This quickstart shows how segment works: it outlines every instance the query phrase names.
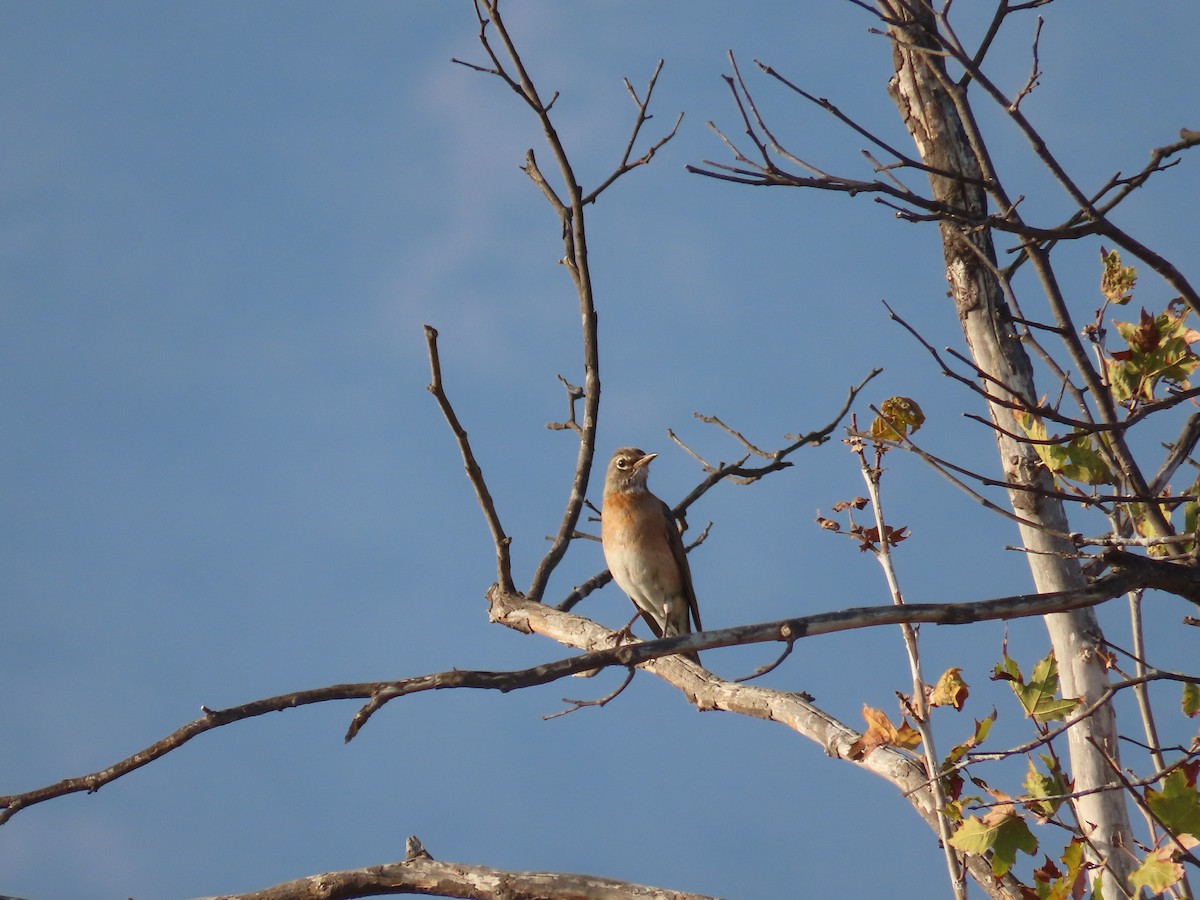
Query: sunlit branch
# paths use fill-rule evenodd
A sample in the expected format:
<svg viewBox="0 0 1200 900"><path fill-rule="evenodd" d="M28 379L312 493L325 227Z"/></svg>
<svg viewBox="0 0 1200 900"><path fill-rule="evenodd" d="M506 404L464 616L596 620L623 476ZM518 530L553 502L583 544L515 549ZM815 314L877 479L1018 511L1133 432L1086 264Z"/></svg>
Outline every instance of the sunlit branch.
<svg viewBox="0 0 1200 900"><path fill-rule="evenodd" d="M669 896L678 900L717 900L709 896L631 883L609 878L569 873L507 871L479 865L434 860L415 838L410 838L407 857L402 861L348 870L327 872L282 883L257 891L202 899L208 900L345 900L394 894L473 898L477 900L518 900L523 897L544 900L656 900Z"/></svg>
<svg viewBox="0 0 1200 900"><path fill-rule="evenodd" d="M92 792L179 748L206 731L269 713L337 700L367 700L352 719L345 739L352 739L374 713L391 700L413 694L446 689L479 689L506 692L548 683L579 673L611 666L671 666L712 677L686 659L657 660L683 652L760 643L789 642L843 631L911 623L954 625L1033 616L1093 606L1143 585L1154 570L1121 567L1079 589L1043 594L1026 594L974 602L855 608L788 619L609 647L515 671L486 671L457 669L396 680L345 684L283 694L216 711L202 706L203 715L144 749L101 770L30 791L0 797L0 825L25 808L71 793ZM533 630L532 621L552 615L579 628L589 627L598 641L610 641L615 633L585 619L552 609L520 595L491 588L492 616L513 625L524 618L527 630ZM1190 588L1200 596L1200 574Z"/></svg>

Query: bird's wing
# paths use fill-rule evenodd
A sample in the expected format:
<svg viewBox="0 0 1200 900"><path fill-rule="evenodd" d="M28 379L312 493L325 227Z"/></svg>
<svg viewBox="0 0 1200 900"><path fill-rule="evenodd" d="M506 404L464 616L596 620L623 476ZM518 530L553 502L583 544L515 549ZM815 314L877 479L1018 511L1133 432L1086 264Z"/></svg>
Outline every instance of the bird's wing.
<svg viewBox="0 0 1200 900"><path fill-rule="evenodd" d="M664 502L660 501L668 523L668 539L672 554L676 562L681 575L682 585L696 631L703 631L695 592L683 540L674 516L670 509Z"/></svg>

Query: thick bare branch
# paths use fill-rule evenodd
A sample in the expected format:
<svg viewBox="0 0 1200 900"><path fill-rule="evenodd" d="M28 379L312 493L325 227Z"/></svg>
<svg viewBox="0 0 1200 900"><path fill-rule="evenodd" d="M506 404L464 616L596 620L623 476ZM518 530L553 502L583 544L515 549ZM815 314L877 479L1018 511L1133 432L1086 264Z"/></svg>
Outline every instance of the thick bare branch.
<svg viewBox="0 0 1200 900"><path fill-rule="evenodd" d="M716 900L705 895L676 891L593 876L553 872L514 872L476 865L435 860L422 848L402 861L350 870L323 873L293 880L260 890L203 899L208 900L341 900L395 894L415 894L476 900Z"/></svg>
<svg viewBox="0 0 1200 900"><path fill-rule="evenodd" d="M1148 586L1177 591L1200 603L1200 572L1194 572L1191 581L1185 581L1180 568L1111 550L1114 572L1080 589L1052 594L1030 594L962 604L910 604L905 606L863 607L613 647L614 632L585 618L566 613L494 586L489 592L492 619L518 631L544 634L564 644L590 651L519 671L501 672L456 669L392 681L342 684L274 696L221 710L202 708L202 717L187 724L135 754L98 771L30 791L0 797L0 825L25 808L71 793L92 792L183 746L197 736L215 728L278 711L338 700L367 700L352 721L346 737L352 739L375 711L391 700L412 694L445 689L482 689L506 692L551 682L581 672L611 666L640 666L680 687L702 708L717 708L714 690L724 695L737 687L674 655L684 651L767 642L789 642L842 631L907 623L958 625L1001 619L1017 618L1092 606L1138 587Z"/></svg>

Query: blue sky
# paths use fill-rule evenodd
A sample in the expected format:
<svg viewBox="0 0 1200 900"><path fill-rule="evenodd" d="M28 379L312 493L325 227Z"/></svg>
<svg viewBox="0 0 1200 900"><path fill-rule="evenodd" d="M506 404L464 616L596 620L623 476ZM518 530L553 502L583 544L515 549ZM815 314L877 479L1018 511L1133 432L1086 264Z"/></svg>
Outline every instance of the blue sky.
<svg viewBox="0 0 1200 900"><path fill-rule="evenodd" d="M548 160L533 118L499 82L450 63L453 56L482 62L469 3L49 2L0 5L0 438L1 794L104 768L211 708L297 689L459 668L513 669L566 654L557 644L488 625L483 594L494 577L491 545L448 431L428 393L423 323L439 328L446 386L469 432L513 543L517 582L526 583L560 518L576 450L570 435L544 429L567 409L556 374L580 382L578 305L562 269L557 220L518 167L529 146ZM70 796L21 813L0 830L0 891L33 898L178 897L246 890L310 873L394 860L414 832L435 857L509 868L580 871L726 896L772 899L801 881L810 896L926 897L943 872L935 843L892 788L770 724L696 713L678 694L646 675L610 706L543 722L569 696L605 693L615 674L505 696L446 692L394 702L344 747L350 703L293 711L223 728L91 796ZM905 135L885 91L891 51L851 3L775 5L514 2L507 19L545 96L559 90L556 121L585 187L605 178L624 146L633 113L621 77L640 88L665 57L650 135L686 113L676 140L588 211L601 333L601 456L630 443L657 452L651 487L673 502L701 477L696 464L665 437L669 427L712 459L733 459L739 448L691 414L715 414L764 445L824 424L867 370L885 367L863 401L909 394L926 408L928 449L995 471L990 435L959 413L980 412L883 313L884 298L936 345L960 343L933 229L899 223L867 198L735 187L684 173L684 164L729 159L704 122L739 131L722 75L732 48L749 74L757 57L905 147ZM1176 0L1144 10L1109 0L1045 8L1041 85L1022 107L1085 187L1134 169L1196 118L1198 6ZM836 441L798 455L794 469L752 487L721 486L693 510L691 523L716 523L692 567L710 628L887 601L872 560L812 524L816 512L863 491L854 461ZM909 600L966 601L1030 589L1013 530L910 459L890 457L885 489L890 519L913 528L898 564ZM814 693L822 706L854 726L864 701L891 710L908 677L898 633L878 631L809 641L766 683ZM1198 163L1190 158L1128 202L1119 223L1195 276ZM1005 734L1022 734L1015 708L985 682L1005 630L997 625L925 633L928 671L960 664L980 696L941 727L948 746L999 703ZM752 79L761 106L791 149L827 169L868 178L858 138L761 77ZM1067 207L1010 127L988 110L997 164L1032 214L1054 222ZM1194 668L1196 638L1177 626L1186 604L1162 597L1147 605L1159 664ZM1083 318L1098 304L1096 246L1063 249L1059 276ZM1030 17L996 46L994 77L1014 92L1029 72ZM550 584L552 600L604 566L598 543L580 542ZM630 616L629 602L610 586L577 610L616 628ZM719 675L745 675L775 651L756 647L707 655ZM1013 623L1010 649L1026 664L1047 651L1037 623ZM1114 641L1128 644L1123 606L1102 610ZM1161 308L1171 294L1147 275L1138 301Z"/></svg>

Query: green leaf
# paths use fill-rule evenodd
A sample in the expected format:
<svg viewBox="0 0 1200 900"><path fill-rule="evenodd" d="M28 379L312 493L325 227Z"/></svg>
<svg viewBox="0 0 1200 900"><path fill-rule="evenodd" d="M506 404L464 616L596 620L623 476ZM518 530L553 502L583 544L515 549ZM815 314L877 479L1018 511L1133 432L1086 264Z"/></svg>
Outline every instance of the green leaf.
<svg viewBox="0 0 1200 900"><path fill-rule="evenodd" d="M1153 317L1143 308L1138 323L1114 322L1114 327L1129 349L1111 352L1105 361L1110 389L1115 399L1128 403L1153 400L1160 382L1165 381L1174 387L1186 389L1190 386L1189 378L1200 366L1200 357L1191 351L1190 344L1200 341L1200 333L1186 326L1187 308L1173 303L1162 313Z"/></svg>
<svg viewBox="0 0 1200 900"><path fill-rule="evenodd" d="M994 667L991 680L1004 680L1023 683L1024 680L1017 663L1005 653L1001 661Z"/></svg>
<svg viewBox="0 0 1200 900"><path fill-rule="evenodd" d="M965 741L952 748L943 761L943 768L948 768L959 762L969 751L982 743L986 738L997 717L997 712L994 708L990 715L982 720L976 720L973 734Z"/></svg>
<svg viewBox="0 0 1200 900"><path fill-rule="evenodd" d="M1179 881L1183 875L1183 867L1161 851L1156 851L1148 856L1143 862L1129 877L1130 884L1136 891L1145 888L1157 895L1161 894Z"/></svg>
<svg viewBox="0 0 1200 900"><path fill-rule="evenodd" d="M1113 484L1115 480L1108 466L1093 445L1091 435L1082 435L1063 447L1066 459L1059 472L1063 477L1080 483L1092 485Z"/></svg>
<svg viewBox="0 0 1200 900"><path fill-rule="evenodd" d="M1182 712L1191 719L1200 714L1200 684L1193 682L1185 682L1183 686L1182 703Z"/></svg>
<svg viewBox="0 0 1200 900"><path fill-rule="evenodd" d="M1036 664L1027 683L1015 683L1011 685L1027 716L1042 724L1051 721L1060 721L1078 706L1078 700L1057 696L1059 683L1056 662L1052 652Z"/></svg>
<svg viewBox="0 0 1200 900"><path fill-rule="evenodd" d="M1114 477L1093 443L1093 435L1082 433L1070 440L1059 443L1040 443L1049 440L1056 440L1058 436L1049 437L1043 421L1030 412L1014 412L1014 418L1030 440L1043 465L1052 473L1063 478L1081 483L1094 485L1115 483Z"/></svg>
<svg viewBox="0 0 1200 900"><path fill-rule="evenodd" d="M993 872L997 877L1003 876L1013 867L1018 850L1032 856L1037 852L1037 841L1024 820L1010 811L1012 806L1005 805L987 814L983 819L972 817L965 819L949 840L950 845L965 852L981 854L992 851L991 864Z"/></svg>
<svg viewBox="0 0 1200 900"><path fill-rule="evenodd" d="M1145 798L1148 805L1163 826L1176 836L1187 834L1200 838L1200 798L1194 781L1189 783L1188 773L1182 769L1176 769L1163 780L1161 790L1146 789Z"/></svg>
<svg viewBox="0 0 1200 900"><path fill-rule="evenodd" d="M1064 800L1058 799L1039 799L1037 798L1057 797L1068 792L1066 779L1056 759L1043 753L1040 757L1047 771L1045 774L1039 771L1032 759L1029 760L1027 776L1023 784L1030 798L1023 803L1044 822L1056 811Z"/></svg>

